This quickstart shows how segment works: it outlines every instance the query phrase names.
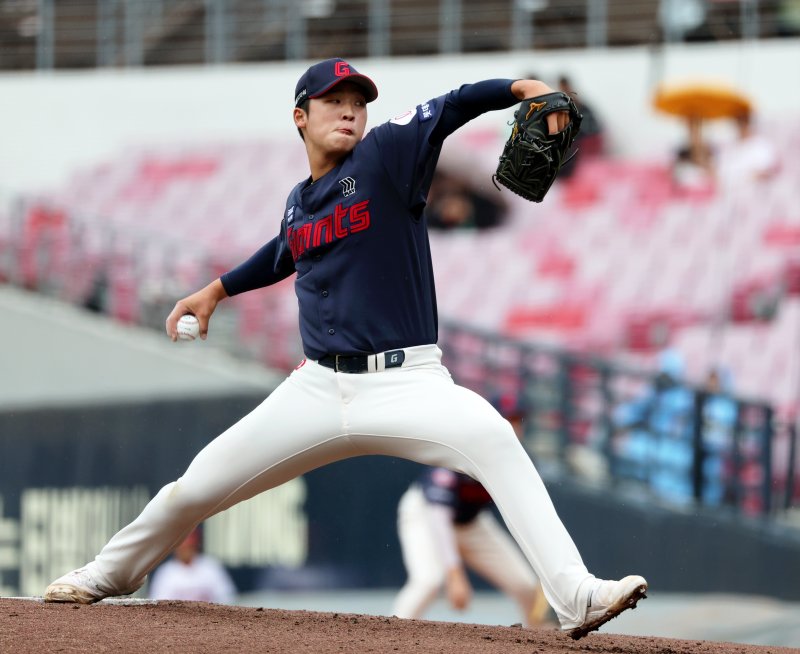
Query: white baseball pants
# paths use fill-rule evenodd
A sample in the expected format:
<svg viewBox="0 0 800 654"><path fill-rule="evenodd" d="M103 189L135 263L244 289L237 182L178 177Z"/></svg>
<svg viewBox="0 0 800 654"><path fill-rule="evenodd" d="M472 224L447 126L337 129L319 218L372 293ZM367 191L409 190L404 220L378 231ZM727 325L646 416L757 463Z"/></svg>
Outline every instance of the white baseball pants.
<svg viewBox="0 0 800 654"><path fill-rule="evenodd" d="M163 487L133 522L115 534L88 567L102 588L116 595L131 593L143 584L146 576L198 523L223 510L318 467L360 454L393 456L464 472L483 484L492 497L506 523L541 582L546 597L565 629L580 625L585 617L587 601L594 577L587 570L573 542L559 518L540 477L509 423L481 396L454 383L441 361L441 351L434 345L406 348L404 366L360 374L337 373L310 360L299 366L265 401L201 450L180 479Z"/></svg>
<svg viewBox="0 0 800 654"><path fill-rule="evenodd" d="M430 513L430 505L419 486L414 484L402 496L398 509L398 530L408 579L395 600L393 615L404 618L420 618L442 589L446 578L446 564L440 553L441 547L437 542ZM479 512L475 519L464 525L454 525L456 543L463 563L516 601L520 608L523 626L528 627L535 601L538 582L531 568L507 533L498 523L491 511L487 509Z"/></svg>

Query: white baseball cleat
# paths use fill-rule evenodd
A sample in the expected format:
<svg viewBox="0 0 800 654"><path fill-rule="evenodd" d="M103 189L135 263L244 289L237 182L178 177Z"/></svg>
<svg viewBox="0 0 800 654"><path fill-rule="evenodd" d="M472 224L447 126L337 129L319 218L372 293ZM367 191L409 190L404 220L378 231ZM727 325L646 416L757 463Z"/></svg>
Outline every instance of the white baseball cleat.
<svg viewBox="0 0 800 654"><path fill-rule="evenodd" d="M87 567L83 567L66 574L52 582L47 588L44 595L44 602L58 602L88 604L100 601L110 595L100 589L92 577Z"/></svg>
<svg viewBox="0 0 800 654"><path fill-rule="evenodd" d="M593 590L590 596L589 604L583 624L579 627L568 629L567 633L575 640L582 638L590 632L595 630L627 609L636 607L638 601L646 597L646 593L648 586L646 581L642 576L630 575L618 581L608 580L600 580Z"/></svg>

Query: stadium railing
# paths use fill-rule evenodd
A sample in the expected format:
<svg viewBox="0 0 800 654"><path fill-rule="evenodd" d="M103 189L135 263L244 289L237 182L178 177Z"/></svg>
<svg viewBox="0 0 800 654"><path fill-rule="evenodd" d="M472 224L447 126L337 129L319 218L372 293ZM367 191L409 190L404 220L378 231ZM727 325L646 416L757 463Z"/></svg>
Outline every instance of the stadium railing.
<svg viewBox="0 0 800 654"><path fill-rule="evenodd" d="M641 369L621 366L600 358L514 340L456 323L445 322L440 329L444 360L456 380L499 405L506 401L524 414L525 444L545 477L567 473L592 484L614 487L674 507L709 506L748 516L775 516L800 502L800 481L797 477L797 434L795 421L776 414L769 402L709 391L676 379L667 380Z"/></svg>
<svg viewBox="0 0 800 654"><path fill-rule="evenodd" d="M659 3L646 0L562 0L556 3L545 0L353 0L298 2L291 0L160 0L121 3L115 0L40 0L36 2L4 2L0 14L0 69L45 69L241 62L336 56L355 58L517 50L619 46L667 42L770 38L800 34L800 27L789 3L730 0L692 4L686 12L682 3Z"/></svg>

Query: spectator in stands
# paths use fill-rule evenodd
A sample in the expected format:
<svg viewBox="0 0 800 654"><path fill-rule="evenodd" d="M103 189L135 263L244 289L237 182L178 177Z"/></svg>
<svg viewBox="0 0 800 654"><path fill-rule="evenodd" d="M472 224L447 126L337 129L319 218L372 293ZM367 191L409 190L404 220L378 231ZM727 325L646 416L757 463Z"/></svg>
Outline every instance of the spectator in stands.
<svg viewBox="0 0 800 654"><path fill-rule="evenodd" d="M425 214L430 228L442 230L463 229L484 229L497 226L503 222L505 207L476 191L468 182L450 174L437 172L432 183L425 210Z"/></svg>
<svg viewBox="0 0 800 654"><path fill-rule="evenodd" d="M748 183L770 179L778 171L779 163L777 152L773 143L762 134L758 133L754 127L752 112L748 111L739 114L735 119L735 123L737 135L735 140L721 149L718 159L717 175L721 184L728 188L734 188L743 183Z"/></svg>
<svg viewBox="0 0 800 654"><path fill-rule="evenodd" d="M733 380L730 371L721 365L710 369L702 391L704 400L703 405L703 483L702 500L705 505L719 505L725 502L730 472L729 468L734 440L734 433L738 411L737 403L733 398Z"/></svg>
<svg viewBox="0 0 800 654"><path fill-rule="evenodd" d="M602 155L605 149L605 137L603 124L595 111L582 94L576 91L569 76L562 74L557 81L559 90L569 95L574 101L583 117L579 134L576 139L576 147L580 148L581 156L585 157L591 155Z"/></svg>
<svg viewBox="0 0 800 654"><path fill-rule="evenodd" d="M687 128L687 141L676 150L672 167L672 177L676 190L694 192L711 192L714 188L714 156L712 148L704 138L702 131L702 119L695 117L688 117L686 122Z"/></svg>
<svg viewBox="0 0 800 654"><path fill-rule="evenodd" d="M235 600L237 591L234 583L225 568L215 559L202 553L202 533L198 526L174 551L173 556L153 573L149 595L151 599L170 600L199 601L223 604L232 604Z"/></svg>
<svg viewBox="0 0 800 654"><path fill-rule="evenodd" d="M652 384L642 396L619 406L611 417L617 430L613 444L614 457L613 472L618 477L635 479L647 483L657 496L676 503L687 503L693 499L693 426L694 394L684 383L684 360L678 351L666 350L660 353L658 360L659 371Z"/></svg>
<svg viewBox="0 0 800 654"><path fill-rule="evenodd" d="M109 283L107 271L101 267L94 275L90 289L87 295L82 302L82 306L87 310L98 313L105 313L109 305L108 299L109 289Z"/></svg>
<svg viewBox="0 0 800 654"><path fill-rule="evenodd" d="M714 38L709 32L706 19L707 9L705 0L660 0L658 8L658 20L662 33L662 38L667 42L707 40Z"/></svg>
<svg viewBox="0 0 800 654"><path fill-rule="evenodd" d="M602 155L605 150L605 138L603 126L595 111L586 101L582 94L576 91L569 76L561 74L558 79L558 89L567 94L573 99L583 117L580 130L571 149L570 154L577 154L559 173L559 179L563 180L574 174L580 162L589 157Z"/></svg>
<svg viewBox="0 0 800 654"><path fill-rule="evenodd" d="M476 227L476 207L469 193L459 187L454 187L440 190L427 204L425 211L429 227L440 230L463 229L471 229Z"/></svg>

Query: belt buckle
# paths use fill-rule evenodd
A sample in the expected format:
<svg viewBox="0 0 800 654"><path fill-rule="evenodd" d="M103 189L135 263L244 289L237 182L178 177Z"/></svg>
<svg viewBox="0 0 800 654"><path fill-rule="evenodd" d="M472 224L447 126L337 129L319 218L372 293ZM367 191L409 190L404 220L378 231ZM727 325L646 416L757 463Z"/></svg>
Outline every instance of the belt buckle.
<svg viewBox="0 0 800 654"><path fill-rule="evenodd" d="M339 359L341 355L336 353L334 361L334 368L335 372L341 372L339 368Z"/></svg>

